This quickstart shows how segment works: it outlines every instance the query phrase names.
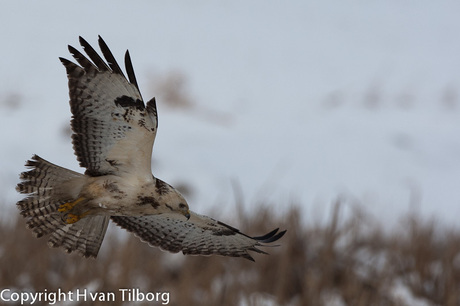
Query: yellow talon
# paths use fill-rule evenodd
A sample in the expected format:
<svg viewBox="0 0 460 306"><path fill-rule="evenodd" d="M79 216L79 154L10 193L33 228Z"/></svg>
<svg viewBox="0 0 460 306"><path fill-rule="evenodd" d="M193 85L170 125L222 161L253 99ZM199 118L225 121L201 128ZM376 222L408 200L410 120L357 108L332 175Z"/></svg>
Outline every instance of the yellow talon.
<svg viewBox="0 0 460 306"><path fill-rule="evenodd" d="M58 209L59 212L65 212L70 211L74 207L80 202L84 200L84 199L85 198L81 197L79 198L73 202L68 202L60 205L60 207Z"/></svg>
<svg viewBox="0 0 460 306"><path fill-rule="evenodd" d="M58 211L61 212L68 212L72 210L76 205L86 199L83 197L81 197L76 200L72 202L68 202L63 204L59 206ZM64 215L65 221L67 224L72 224L78 221L84 217L90 212L88 211L79 215L77 214L72 213L68 213Z"/></svg>
<svg viewBox="0 0 460 306"><path fill-rule="evenodd" d="M89 211L87 211L80 215L73 214L69 213L65 221L68 224L72 224L78 221L83 218L87 215L88 215Z"/></svg>

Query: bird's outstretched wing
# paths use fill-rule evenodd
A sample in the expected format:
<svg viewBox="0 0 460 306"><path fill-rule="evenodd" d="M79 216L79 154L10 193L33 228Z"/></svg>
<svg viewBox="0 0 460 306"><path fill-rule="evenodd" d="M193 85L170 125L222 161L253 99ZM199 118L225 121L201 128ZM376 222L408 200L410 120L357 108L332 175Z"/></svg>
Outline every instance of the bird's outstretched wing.
<svg viewBox="0 0 460 306"><path fill-rule="evenodd" d="M237 229L206 216L200 215L192 212L189 221L183 216L176 214L166 214L135 217L112 216L111 218L116 224L125 229L134 233L143 241L148 243L153 246L157 246L165 250L175 253L181 251L185 254L196 255L219 255L237 257L243 257L252 261L253 259L248 251L252 251L260 253L266 253L258 248L264 246L277 240L283 236L285 231L278 232L278 228L272 231L263 236L257 237L251 237L242 233Z"/></svg>
<svg viewBox="0 0 460 306"><path fill-rule="evenodd" d="M71 125L73 132L72 138L74 149L81 166L87 168L86 174L93 176L113 174L128 173L151 178L151 154L157 128L157 115L155 99L150 100L146 106L142 99L134 73L128 50L125 56L125 63L128 80L124 75L111 52L99 35L99 45L105 60L80 36L80 43L87 55L86 57L70 45L69 50L79 65L61 57L60 59L66 69L69 81L69 92L72 117Z"/></svg>

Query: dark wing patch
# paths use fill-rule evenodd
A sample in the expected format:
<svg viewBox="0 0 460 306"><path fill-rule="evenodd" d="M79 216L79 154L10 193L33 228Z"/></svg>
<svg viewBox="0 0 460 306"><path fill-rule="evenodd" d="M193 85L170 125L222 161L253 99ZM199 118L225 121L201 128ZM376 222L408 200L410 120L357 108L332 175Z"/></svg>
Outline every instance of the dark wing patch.
<svg viewBox="0 0 460 306"><path fill-rule="evenodd" d="M156 197L146 196L138 196L136 204L138 206L150 205L154 208L156 209L157 208L161 205L160 204L155 198Z"/></svg>
<svg viewBox="0 0 460 306"><path fill-rule="evenodd" d="M191 212L191 216L188 221L183 215L173 213L135 217L112 216L111 218L116 224L125 229L132 232L142 240L153 246L157 246L165 250L175 253L181 251L185 254L196 255L218 255L236 257L241 257L254 261L249 251L267 254L258 248L265 246L279 239L284 235L286 231L274 230L264 236L256 237L251 237L244 234L234 228L214 219Z"/></svg>
<svg viewBox="0 0 460 306"><path fill-rule="evenodd" d="M139 111L143 111L145 108L143 101L139 99L136 99L136 100L131 97L124 95L120 97L117 97L114 101L116 105L125 108L135 108L139 110Z"/></svg>
<svg viewBox="0 0 460 306"><path fill-rule="evenodd" d="M161 180L157 178L156 177L155 184L155 190L160 196L163 195L164 195L174 190L170 185Z"/></svg>

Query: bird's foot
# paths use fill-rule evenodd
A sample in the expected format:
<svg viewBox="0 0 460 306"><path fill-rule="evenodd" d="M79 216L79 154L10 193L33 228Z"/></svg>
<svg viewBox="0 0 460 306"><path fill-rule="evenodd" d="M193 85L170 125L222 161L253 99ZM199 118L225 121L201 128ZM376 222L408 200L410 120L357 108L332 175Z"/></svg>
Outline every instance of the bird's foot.
<svg viewBox="0 0 460 306"><path fill-rule="evenodd" d="M67 212L71 210L80 202L84 200L84 199L85 198L81 197L76 200L72 202L68 202L60 205L58 209L59 212Z"/></svg>
<svg viewBox="0 0 460 306"><path fill-rule="evenodd" d="M65 219L65 223L70 224L72 224L78 221L83 218L90 213L87 211L79 215L70 213L67 214Z"/></svg>

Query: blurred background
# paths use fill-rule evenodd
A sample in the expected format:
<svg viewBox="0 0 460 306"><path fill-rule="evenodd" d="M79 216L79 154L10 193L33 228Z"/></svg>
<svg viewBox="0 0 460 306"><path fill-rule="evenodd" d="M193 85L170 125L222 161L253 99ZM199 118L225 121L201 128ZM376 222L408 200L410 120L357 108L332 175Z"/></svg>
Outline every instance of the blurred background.
<svg viewBox="0 0 460 306"><path fill-rule="evenodd" d="M66 279L67 290L91 285L98 290L138 284L169 290L179 306L183 300L199 305L206 296L211 303L251 305L370 305L459 305L460 255L458 219L460 215L460 39L459 3L452 1L320 2L292 1L288 4L274 1L188 2L110 1L63 3L59 1L33 2L3 1L0 12L1 61L0 76L0 194L2 238L0 287L53 289ZM71 146L67 78L58 57L71 58L66 45L78 46L79 34L96 48L98 35L102 36L120 63L128 47L144 100L157 97L159 128L154 148L152 173L182 190L193 210L241 227L254 236L278 226L289 230L280 247L268 250L273 255L256 257L255 264L224 258L185 258L154 250L113 228L100 252L130 247L130 251L89 261L48 249L44 239L37 240L25 230L14 204L21 198L14 189L25 161L35 153L54 163L81 172ZM129 260L137 258L159 268L166 261L167 269L152 276ZM212 273L203 273L203 282L191 282L185 264L201 271L206 265ZM21 258L39 263L41 270L31 267L9 265ZM117 272L122 283L112 283L111 265L126 266ZM269 267L274 267L273 278L256 276ZM50 255L26 259L37 248ZM234 276L239 267L250 275ZM55 261L64 262L63 271L56 268ZM164 272L163 284L157 281ZM139 274L126 276L137 269Z"/></svg>

